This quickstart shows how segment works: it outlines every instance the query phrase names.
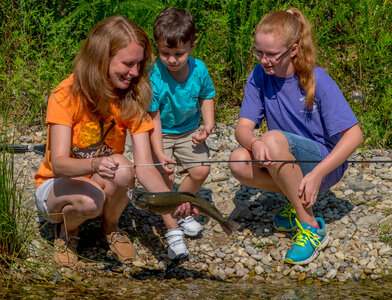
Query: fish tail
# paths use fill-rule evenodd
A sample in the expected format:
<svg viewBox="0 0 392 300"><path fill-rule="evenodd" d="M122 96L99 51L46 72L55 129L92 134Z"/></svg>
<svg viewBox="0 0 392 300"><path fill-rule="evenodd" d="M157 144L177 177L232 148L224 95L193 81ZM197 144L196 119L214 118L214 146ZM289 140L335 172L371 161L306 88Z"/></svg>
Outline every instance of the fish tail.
<svg viewBox="0 0 392 300"><path fill-rule="evenodd" d="M240 226L239 224L231 220L227 220L229 221L220 224L223 230L227 235L231 235L233 231L237 230Z"/></svg>

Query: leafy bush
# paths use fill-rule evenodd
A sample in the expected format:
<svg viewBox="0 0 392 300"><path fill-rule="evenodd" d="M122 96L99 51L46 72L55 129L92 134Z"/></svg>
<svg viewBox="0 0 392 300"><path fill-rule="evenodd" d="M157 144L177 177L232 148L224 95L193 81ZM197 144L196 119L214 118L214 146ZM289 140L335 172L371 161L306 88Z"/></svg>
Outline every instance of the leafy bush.
<svg viewBox="0 0 392 300"><path fill-rule="evenodd" d="M0 4L1 31L0 66L0 110L4 111L8 106L12 106L13 116L18 118L20 124L43 124L47 99L52 89L72 71L72 61L81 43L94 25L104 18L116 14L121 14L135 21L152 37L153 20L161 10L169 6L187 8L195 17L198 35L198 42L193 55L206 63L217 90L218 118L228 121L227 112L239 109L247 76L256 63L250 53L253 41L253 31L262 16L270 11L294 6L302 10L313 25L318 44L320 62L339 85L360 121L369 145L376 147L388 147L392 146L391 125L392 104L390 106L392 79L391 65L392 57L392 5L390 1L380 0L340 0L312 1L220 0L154 0L150 1L128 0L77 0L73 1L33 0L3 0Z"/></svg>

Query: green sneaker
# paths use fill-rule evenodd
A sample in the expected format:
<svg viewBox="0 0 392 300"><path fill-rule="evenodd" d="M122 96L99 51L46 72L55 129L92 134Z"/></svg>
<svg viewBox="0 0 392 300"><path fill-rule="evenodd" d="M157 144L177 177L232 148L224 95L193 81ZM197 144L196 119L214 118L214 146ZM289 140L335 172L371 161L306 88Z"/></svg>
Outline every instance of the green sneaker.
<svg viewBox="0 0 392 300"><path fill-rule="evenodd" d="M295 221L296 217L296 213L291 203L287 200L285 203L285 205L278 213L274 215L274 219L273 221L275 229L279 231L286 231L284 232L292 231L296 230L297 226Z"/></svg>
<svg viewBox="0 0 392 300"><path fill-rule="evenodd" d="M310 263L313 260L318 256L318 252L323 249L328 245L329 239L325 224L322 218L315 217L317 222L320 228L314 227L306 223L300 223L296 218L295 220L298 226L298 230L297 234L293 238L295 241L292 247L286 254L285 258L285 262L292 264L296 264L301 265Z"/></svg>

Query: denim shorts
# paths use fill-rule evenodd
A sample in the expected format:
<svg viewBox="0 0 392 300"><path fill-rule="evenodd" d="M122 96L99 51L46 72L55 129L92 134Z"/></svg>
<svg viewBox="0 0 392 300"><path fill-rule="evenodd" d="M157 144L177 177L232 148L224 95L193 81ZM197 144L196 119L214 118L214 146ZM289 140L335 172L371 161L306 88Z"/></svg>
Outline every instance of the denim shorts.
<svg viewBox="0 0 392 300"><path fill-rule="evenodd" d="M296 160L301 161L322 161L322 155L321 151L317 145L313 140L294 134L283 131L279 131L284 134L289 144L289 149L290 153L294 156ZM318 164L318 163L298 163L304 176L312 171Z"/></svg>

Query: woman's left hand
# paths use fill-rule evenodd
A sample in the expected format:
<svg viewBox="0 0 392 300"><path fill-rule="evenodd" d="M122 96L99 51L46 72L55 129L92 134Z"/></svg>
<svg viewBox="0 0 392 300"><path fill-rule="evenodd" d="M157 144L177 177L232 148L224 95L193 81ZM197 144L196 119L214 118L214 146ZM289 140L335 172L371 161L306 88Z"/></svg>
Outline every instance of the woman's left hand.
<svg viewBox="0 0 392 300"><path fill-rule="evenodd" d="M177 209L173 212L172 216L175 218L179 218L179 217L184 219L185 218L188 216L192 216L194 217L198 215L199 211L197 207L192 207L190 203L188 202L184 203L183 203L177 207Z"/></svg>
<svg viewBox="0 0 392 300"><path fill-rule="evenodd" d="M298 195L300 198L303 197L302 203L305 208L309 208L313 206L315 203L317 199L319 189L321 184L322 178L313 172L311 172L306 175L305 175L300 183L298 191Z"/></svg>

